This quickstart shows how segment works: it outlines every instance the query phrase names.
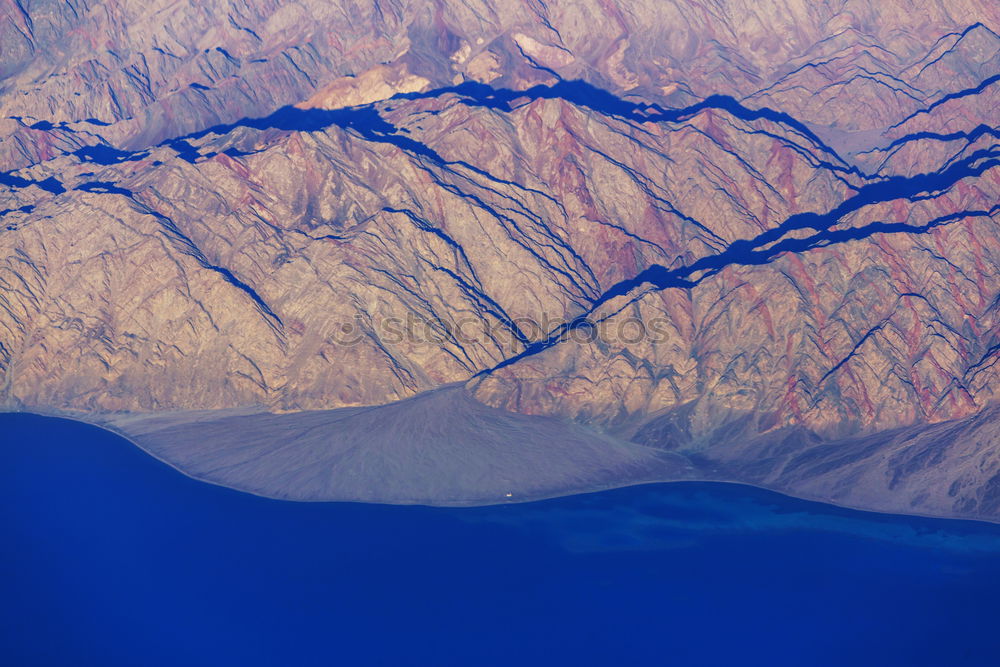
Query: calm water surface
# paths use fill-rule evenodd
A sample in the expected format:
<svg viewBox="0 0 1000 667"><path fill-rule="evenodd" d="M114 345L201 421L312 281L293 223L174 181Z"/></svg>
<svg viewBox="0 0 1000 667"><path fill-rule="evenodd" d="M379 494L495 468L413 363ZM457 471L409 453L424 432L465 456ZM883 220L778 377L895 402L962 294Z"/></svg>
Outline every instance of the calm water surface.
<svg viewBox="0 0 1000 667"><path fill-rule="evenodd" d="M790 499L749 487L700 483L653 485L521 505L468 509L283 502L259 498L190 480L113 435L81 423L27 415L0 414L0 665L95 666L505 665L908 665L1000 665L1000 527L987 524L868 514Z"/></svg>

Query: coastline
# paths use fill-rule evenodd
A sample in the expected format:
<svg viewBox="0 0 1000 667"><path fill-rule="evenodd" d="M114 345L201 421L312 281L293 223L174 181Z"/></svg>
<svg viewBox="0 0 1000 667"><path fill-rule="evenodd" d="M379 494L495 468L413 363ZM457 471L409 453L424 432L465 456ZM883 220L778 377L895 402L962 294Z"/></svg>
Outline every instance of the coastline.
<svg viewBox="0 0 1000 667"><path fill-rule="evenodd" d="M148 456L192 480L269 500L296 503L347 503L454 508L472 508L531 503L579 495L594 494L617 489L660 484L711 483L748 487L794 499L826 505L836 508L890 517L897 516L958 521L1000 525L1000 519L967 514L940 514L911 511L893 511L840 502L819 496L793 493L783 489L740 480L703 476L676 478L629 479L619 482L536 496L515 496L494 502L470 501L379 501L344 498L289 498L248 489L199 476L149 449L140 440L99 418L60 410L28 409L11 409L7 406L1 406L0 414L26 414L51 419L64 419L95 427L121 438ZM221 412L231 416L262 414L248 407L222 411L200 411L218 416ZM190 415L192 411L170 411L159 414L183 413Z"/></svg>

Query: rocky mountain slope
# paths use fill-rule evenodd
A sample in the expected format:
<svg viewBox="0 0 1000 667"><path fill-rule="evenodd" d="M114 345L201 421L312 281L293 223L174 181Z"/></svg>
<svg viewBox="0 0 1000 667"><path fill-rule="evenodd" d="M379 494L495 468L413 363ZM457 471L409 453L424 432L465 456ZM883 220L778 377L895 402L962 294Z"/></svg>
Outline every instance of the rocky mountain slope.
<svg viewBox="0 0 1000 667"><path fill-rule="evenodd" d="M249 2L21 2L4 7L0 69L0 400L10 409L67 412L113 426L191 474L263 493L291 497L463 503L534 497L653 479L709 477L751 482L806 496L872 508L990 518L1000 517L1000 455L995 404L1000 392L1000 126L1000 10L980 2L803 4L780 2Z"/></svg>

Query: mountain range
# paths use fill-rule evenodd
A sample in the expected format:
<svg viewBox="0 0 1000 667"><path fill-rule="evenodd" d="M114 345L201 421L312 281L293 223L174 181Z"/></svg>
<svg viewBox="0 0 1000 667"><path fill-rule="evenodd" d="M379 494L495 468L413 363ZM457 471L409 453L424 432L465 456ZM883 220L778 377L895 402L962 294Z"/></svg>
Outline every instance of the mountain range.
<svg viewBox="0 0 1000 667"><path fill-rule="evenodd" d="M8 0L0 29L0 402L7 409L66 415L104 425L192 476L260 494L292 499L444 504L497 504L657 480L710 479L749 483L803 497L874 510L1000 520L1000 6L979 2L881 2L540 0L419 2Z"/></svg>

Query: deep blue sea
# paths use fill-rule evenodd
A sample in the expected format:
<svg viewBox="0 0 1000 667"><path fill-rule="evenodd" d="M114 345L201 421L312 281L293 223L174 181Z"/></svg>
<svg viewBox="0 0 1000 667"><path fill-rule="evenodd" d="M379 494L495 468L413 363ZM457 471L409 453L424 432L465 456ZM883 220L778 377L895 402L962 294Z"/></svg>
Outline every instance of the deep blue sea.
<svg viewBox="0 0 1000 667"><path fill-rule="evenodd" d="M861 513L797 500L743 486L701 483L651 485L527 504L465 509L287 502L264 499L191 480L111 434L79 422L7 413L0 416L0 665L131 667L365 665L606 665L917 666L1000 665L1000 525Z"/></svg>

